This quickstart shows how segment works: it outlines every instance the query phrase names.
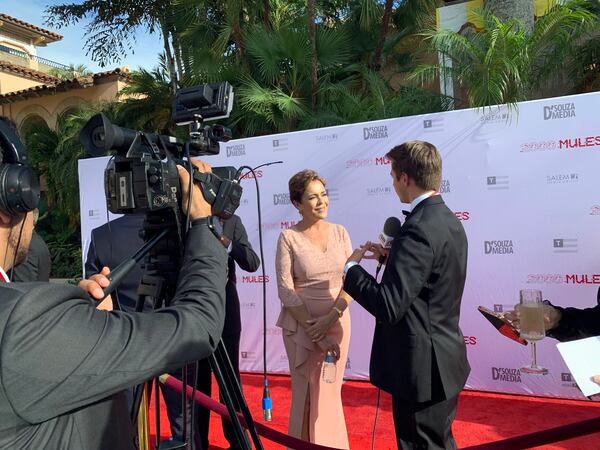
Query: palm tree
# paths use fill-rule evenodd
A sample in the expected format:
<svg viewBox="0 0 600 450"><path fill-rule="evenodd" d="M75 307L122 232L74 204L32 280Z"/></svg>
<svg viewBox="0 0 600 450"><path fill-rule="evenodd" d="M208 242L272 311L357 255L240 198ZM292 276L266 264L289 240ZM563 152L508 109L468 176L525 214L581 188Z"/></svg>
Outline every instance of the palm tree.
<svg viewBox="0 0 600 450"><path fill-rule="evenodd" d="M73 65L75 64L71 63L68 68L53 68L49 70L49 74L61 80L69 80L73 79L77 77L82 77L92 75L94 73L83 64Z"/></svg>
<svg viewBox="0 0 600 450"><path fill-rule="evenodd" d="M151 71L141 69L130 73L128 85L120 91L121 102L115 106L115 120L118 125L128 128L163 134L171 134L175 131L171 116L172 101L170 79L169 73L164 55L162 55L162 64Z"/></svg>
<svg viewBox="0 0 600 450"><path fill-rule="evenodd" d="M523 25L526 30L531 31L534 25L534 1L513 0L484 0L485 7L494 15L502 21L505 21L512 18L516 19Z"/></svg>
<svg viewBox="0 0 600 450"><path fill-rule="evenodd" d="M595 16L575 2L569 2L552 8L547 14L538 19L532 31L528 32L518 20L513 18L502 21L485 9L479 15L485 27L479 32L469 28L462 34L444 30L427 32L426 36L429 50L450 59L452 63L451 67L439 64L424 64L416 68L411 77L425 84L431 83L439 76L451 76L467 93L468 106L476 107L504 104L514 107L517 102L533 98L539 94L538 90L564 63L572 51L577 47L579 38L593 28L597 21Z"/></svg>

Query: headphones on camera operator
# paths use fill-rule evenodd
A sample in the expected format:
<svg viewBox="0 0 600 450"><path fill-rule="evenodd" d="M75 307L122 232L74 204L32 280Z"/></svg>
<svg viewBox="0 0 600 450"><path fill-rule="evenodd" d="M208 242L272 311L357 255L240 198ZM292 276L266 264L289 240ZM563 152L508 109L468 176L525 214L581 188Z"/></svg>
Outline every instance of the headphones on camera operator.
<svg viewBox="0 0 600 450"><path fill-rule="evenodd" d="M26 165L27 161L25 147L7 119L0 117L0 211L14 217L24 214L36 208L40 197L40 191L38 178L31 168Z"/></svg>

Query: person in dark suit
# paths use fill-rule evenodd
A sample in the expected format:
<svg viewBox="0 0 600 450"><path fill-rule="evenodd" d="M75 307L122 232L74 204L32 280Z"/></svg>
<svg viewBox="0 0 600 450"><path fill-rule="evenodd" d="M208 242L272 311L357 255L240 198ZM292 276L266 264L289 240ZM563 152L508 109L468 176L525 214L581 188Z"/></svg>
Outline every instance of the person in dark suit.
<svg viewBox="0 0 600 450"><path fill-rule="evenodd" d="M189 212L193 225L187 236L184 258L172 305L150 314L137 314L118 311L99 311L93 299L103 298L102 288L108 285L107 270L75 286L44 283L0 283L0 356L0 448L5 449L134 450L133 433L124 399L112 395L149 378L175 369L187 361L205 358L213 352L222 332L225 314L225 294L227 253L207 225L211 207L204 199L200 188L195 184L192 204ZM32 230L31 213L15 215L0 211L0 256L1 265L7 270L25 256ZM184 208L187 204L189 176L185 170L180 168ZM198 161L193 162L202 173L210 170L210 166Z"/></svg>
<svg viewBox="0 0 600 450"><path fill-rule="evenodd" d="M411 211L390 249L382 279L380 284L358 264L368 250L374 253L368 257L378 257L384 255L382 247L368 242L352 254L345 267L344 290L376 318L376 324L370 366L370 377L373 384L392 395L394 420L398 449L451 449L457 447L450 429L456 413L459 393L465 384L470 370L463 336L459 326L460 309L467 268L467 238L462 225L437 192L441 182L442 164L440 154L432 144L421 141L409 141L393 148L386 156L391 162L391 175L394 188L401 202L411 204Z"/></svg>
<svg viewBox="0 0 600 450"><path fill-rule="evenodd" d="M240 380L239 367L239 350L241 330L240 302L236 286L236 262L242 270L249 272L256 272L260 266L260 259L251 246L244 226L239 216L234 215L230 218L222 221L222 234L221 243L227 250L229 254L228 263L228 278L226 288L226 310L225 323L222 338L226 350L238 381ZM207 450L209 443L208 439L209 433L210 411L203 408L197 408L195 415L197 419L197 432L200 443L197 447ZM212 381L212 374L208 360L206 359L198 362L197 384L196 385L200 392L211 395ZM229 441L230 449L240 449L231 421L221 418L225 438ZM191 380L193 375L191 370L187 379ZM182 428L182 421L180 417L179 422Z"/></svg>
<svg viewBox="0 0 600 450"><path fill-rule="evenodd" d="M51 258L48 246L41 236L34 229L32 235L27 254L26 260L22 263L17 265L11 270L12 274L12 281L17 282L33 282L35 281L48 282L50 277L51 267ZM35 208L32 212L34 228L37 222L39 214L39 210Z"/></svg>
<svg viewBox="0 0 600 450"><path fill-rule="evenodd" d="M12 273L12 281L17 282L31 282L33 281L48 282L50 278L51 268L51 259L49 250L47 245L41 236L34 230L32 234L32 239L28 251L26 260L21 264L13 268Z"/></svg>
<svg viewBox="0 0 600 450"><path fill-rule="evenodd" d="M92 230L91 237L85 264L85 277L88 278L100 272L104 266L114 268L134 254L137 250L143 246L144 241L140 233L143 227L144 214L127 214ZM131 312L135 312L138 298L137 290L143 275L142 263L139 263L127 274L115 291L113 297L115 309ZM150 311L154 308L149 300L143 307L143 311Z"/></svg>

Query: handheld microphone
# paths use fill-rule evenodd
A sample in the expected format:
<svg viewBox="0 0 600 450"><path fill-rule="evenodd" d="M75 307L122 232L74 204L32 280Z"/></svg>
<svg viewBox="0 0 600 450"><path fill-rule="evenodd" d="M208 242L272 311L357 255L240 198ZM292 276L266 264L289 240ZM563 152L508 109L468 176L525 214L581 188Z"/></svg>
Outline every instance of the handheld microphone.
<svg viewBox="0 0 600 450"><path fill-rule="evenodd" d="M383 230L379 236L379 240L382 246L387 249L391 248L394 239L396 235L400 232L401 226L400 220L396 217L389 217L384 224ZM386 257L382 255L378 260L378 265L376 271L376 279L378 275L381 268L385 261Z"/></svg>
<svg viewBox="0 0 600 450"><path fill-rule="evenodd" d="M399 233L401 226L401 221L396 217L389 217L384 224L383 230L379 236L379 240L381 244L384 248L391 248L392 243L395 237Z"/></svg>

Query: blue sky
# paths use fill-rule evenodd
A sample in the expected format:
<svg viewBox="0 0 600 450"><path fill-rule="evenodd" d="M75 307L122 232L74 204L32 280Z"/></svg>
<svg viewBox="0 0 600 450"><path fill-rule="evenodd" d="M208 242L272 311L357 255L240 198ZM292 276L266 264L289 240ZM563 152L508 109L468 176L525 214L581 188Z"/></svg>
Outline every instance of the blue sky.
<svg viewBox="0 0 600 450"><path fill-rule="evenodd" d="M43 28L48 29L64 36L62 40L49 44L45 47L37 47L38 56L46 58L65 65L74 64L83 64L89 69L95 72L109 70L126 65L132 70L140 67L151 69L158 64L158 55L162 50L162 40L158 34L149 34L141 30L137 33L134 48L135 53L126 55L120 62L113 62L102 68L88 56L85 55L86 51L83 47L85 42L84 29L87 22L81 22L75 25L59 29L52 29L44 24L44 11L47 5L81 2L78 0L1 0L0 12Z"/></svg>

